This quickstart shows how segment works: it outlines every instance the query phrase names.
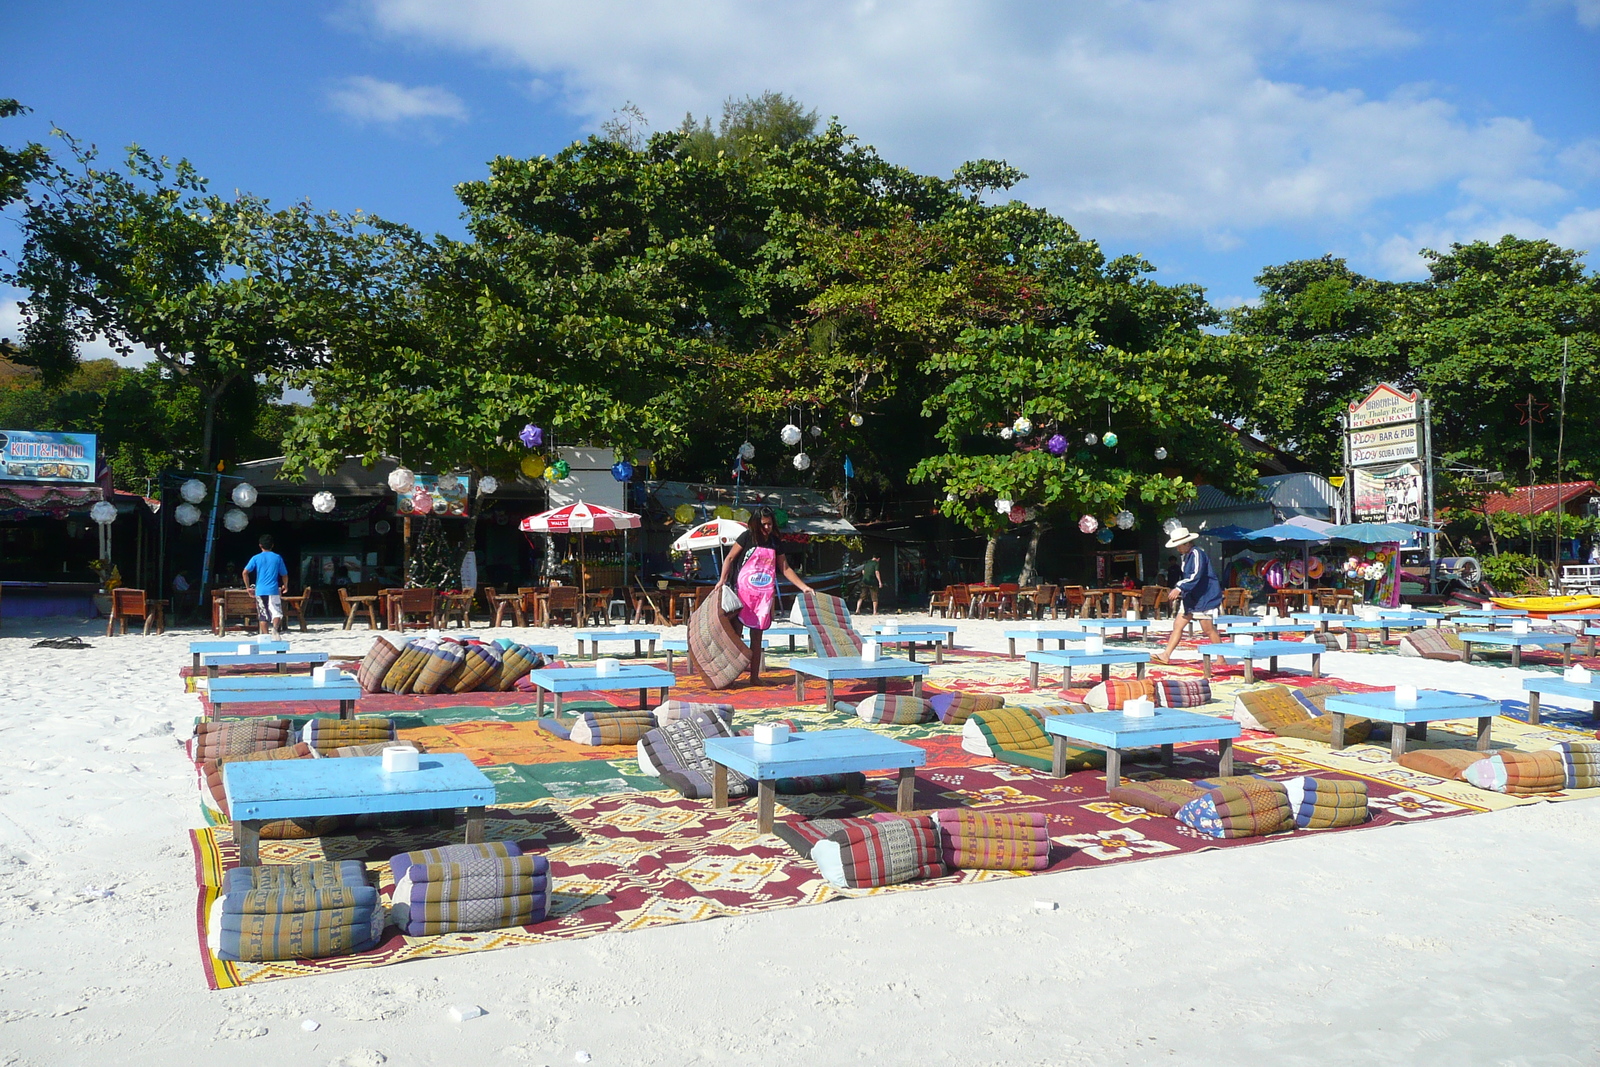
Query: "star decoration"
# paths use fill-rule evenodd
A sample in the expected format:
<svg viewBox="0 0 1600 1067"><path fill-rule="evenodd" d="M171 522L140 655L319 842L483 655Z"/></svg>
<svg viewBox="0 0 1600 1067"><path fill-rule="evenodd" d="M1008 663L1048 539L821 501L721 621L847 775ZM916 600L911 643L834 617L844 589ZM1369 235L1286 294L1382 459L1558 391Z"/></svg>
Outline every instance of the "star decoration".
<svg viewBox="0 0 1600 1067"><path fill-rule="evenodd" d="M1535 399L1530 395L1527 400L1513 405L1523 414L1518 425L1527 425L1531 423L1542 423L1544 419L1543 414L1550 409L1551 405Z"/></svg>

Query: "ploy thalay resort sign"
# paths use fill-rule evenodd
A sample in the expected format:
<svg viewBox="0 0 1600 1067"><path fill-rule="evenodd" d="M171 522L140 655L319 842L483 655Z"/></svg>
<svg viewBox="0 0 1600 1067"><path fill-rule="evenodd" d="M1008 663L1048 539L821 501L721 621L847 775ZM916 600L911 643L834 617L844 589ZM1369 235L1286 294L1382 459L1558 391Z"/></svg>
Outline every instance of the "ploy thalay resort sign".
<svg viewBox="0 0 1600 1067"><path fill-rule="evenodd" d="M1421 414L1421 396L1416 392L1407 394L1388 384L1380 384L1363 400L1350 404L1347 421L1348 467L1361 467L1397 463L1418 458L1422 453Z"/></svg>

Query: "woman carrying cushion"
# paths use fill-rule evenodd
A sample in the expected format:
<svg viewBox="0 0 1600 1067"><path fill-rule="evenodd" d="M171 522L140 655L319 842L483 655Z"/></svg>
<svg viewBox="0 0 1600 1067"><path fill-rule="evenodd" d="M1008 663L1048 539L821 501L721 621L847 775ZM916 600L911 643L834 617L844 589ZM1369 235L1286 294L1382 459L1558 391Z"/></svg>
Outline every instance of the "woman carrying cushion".
<svg viewBox="0 0 1600 1067"><path fill-rule="evenodd" d="M764 633L772 624L776 599L776 577L781 570L783 578L802 592L812 591L793 571L782 551L773 510L762 506L752 515L752 523L727 553L719 579L711 594L720 597L732 578L739 605L738 621L749 629L749 672L751 684L759 684Z"/></svg>

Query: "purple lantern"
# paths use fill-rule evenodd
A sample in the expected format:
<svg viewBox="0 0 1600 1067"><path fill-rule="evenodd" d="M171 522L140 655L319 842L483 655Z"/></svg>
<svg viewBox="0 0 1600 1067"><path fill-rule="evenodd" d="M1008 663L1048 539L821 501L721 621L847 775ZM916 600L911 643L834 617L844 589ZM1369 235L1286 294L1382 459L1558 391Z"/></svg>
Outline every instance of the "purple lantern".
<svg viewBox="0 0 1600 1067"><path fill-rule="evenodd" d="M1067 439L1062 435L1058 433L1050 437L1047 442L1046 446L1048 450L1052 455L1059 456L1063 455L1067 449L1068 445Z"/></svg>
<svg viewBox="0 0 1600 1067"><path fill-rule="evenodd" d="M543 444L544 434L543 429L530 423L525 425L518 437L526 448L536 448Z"/></svg>

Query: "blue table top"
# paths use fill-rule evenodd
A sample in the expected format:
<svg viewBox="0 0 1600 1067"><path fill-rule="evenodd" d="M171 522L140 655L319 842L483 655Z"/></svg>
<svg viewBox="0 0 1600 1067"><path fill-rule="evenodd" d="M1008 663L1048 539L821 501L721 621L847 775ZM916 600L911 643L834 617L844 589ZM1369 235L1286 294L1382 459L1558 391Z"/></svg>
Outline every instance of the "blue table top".
<svg viewBox="0 0 1600 1067"><path fill-rule="evenodd" d="M1130 717L1119 711L1112 711L1047 717L1044 721L1045 732L1104 747L1117 748L1233 738L1241 736L1241 725L1236 721L1179 710L1158 708L1152 717Z"/></svg>
<svg viewBox="0 0 1600 1067"><path fill-rule="evenodd" d="M1345 622L1357 620L1359 617L1353 614L1328 613L1314 614L1306 612L1295 612L1291 617L1302 621L1313 622Z"/></svg>
<svg viewBox="0 0 1600 1067"><path fill-rule="evenodd" d="M224 784L231 816L237 820L287 818L487 806L495 803L495 785L461 753L421 754L418 771L390 774L382 771L382 757L352 757L298 760L231 762L224 765Z"/></svg>
<svg viewBox="0 0 1600 1067"><path fill-rule="evenodd" d="M329 685L314 686L309 676L274 675L260 678L224 678L213 679L207 689L207 698L212 704L335 701L357 701L365 695L352 676L345 676L350 680ZM216 684L224 681L235 682L245 681L266 683L249 687L221 686Z"/></svg>
<svg viewBox="0 0 1600 1067"><path fill-rule="evenodd" d="M532 685L553 693L667 687L675 685L676 676L664 669L635 663L620 663L616 674L600 676L594 666L567 668L543 669L529 672L527 677Z"/></svg>
<svg viewBox="0 0 1600 1067"><path fill-rule="evenodd" d="M288 641L259 641L247 639L234 641L222 640L191 641L189 645L189 652L193 654L237 652L239 645L249 645L258 652L281 652L288 651L290 646Z"/></svg>
<svg viewBox="0 0 1600 1067"><path fill-rule="evenodd" d="M1257 641L1247 645L1232 643L1206 643L1198 645L1198 651L1203 655L1219 656L1224 659L1261 659L1283 656L1323 654L1327 650L1326 646L1310 641Z"/></svg>
<svg viewBox="0 0 1600 1067"><path fill-rule="evenodd" d="M1439 621L1438 616L1385 616L1375 620L1363 620L1359 618L1345 623L1346 629L1389 629L1424 628Z"/></svg>
<svg viewBox="0 0 1600 1067"><path fill-rule="evenodd" d="M660 636L658 632L641 630L614 630L603 628L594 629L579 629L574 632L575 637L591 641L604 640L643 641L657 640Z"/></svg>
<svg viewBox="0 0 1600 1067"><path fill-rule="evenodd" d="M1559 676L1534 675L1522 677L1523 690L1531 692L1550 693L1575 697L1593 701L1600 701L1600 681L1593 681L1585 683L1573 682Z"/></svg>
<svg viewBox="0 0 1600 1067"><path fill-rule="evenodd" d="M1266 634L1275 633L1307 633L1316 629L1316 624L1307 622L1278 622L1276 623L1244 624L1230 624L1226 628L1229 633Z"/></svg>
<svg viewBox="0 0 1600 1067"><path fill-rule="evenodd" d="M1545 632L1532 632L1525 634L1514 633L1508 630L1497 631L1463 631L1458 634L1460 641L1474 643L1489 643L1507 645L1521 645L1525 644L1542 645L1562 645L1574 643L1578 637L1574 634L1560 634Z"/></svg>
<svg viewBox="0 0 1600 1067"><path fill-rule="evenodd" d="M794 625L775 625L768 628L765 633L770 636L807 636L809 632L805 627Z"/></svg>
<svg viewBox="0 0 1600 1067"><path fill-rule="evenodd" d="M329 657L326 652L288 653L269 653L244 655L236 653L211 653L202 655L201 662L203 666L254 665L300 665L325 663Z"/></svg>
<svg viewBox="0 0 1600 1067"><path fill-rule="evenodd" d="M1023 640L1032 639L1057 640L1070 640L1083 641L1089 634L1080 628L1053 627L1037 629L1016 629L1003 631L1003 636L1009 639Z"/></svg>
<svg viewBox="0 0 1600 1067"><path fill-rule="evenodd" d="M1529 613L1523 609L1492 608L1492 609L1479 608L1475 609L1464 609L1456 614L1465 617L1526 617Z"/></svg>
<svg viewBox="0 0 1600 1067"><path fill-rule="evenodd" d="M688 642L687 638L667 638L660 641L660 647L664 650L679 652L686 652L688 649Z"/></svg>
<svg viewBox="0 0 1600 1067"><path fill-rule="evenodd" d="M1328 710L1395 723L1401 722L1412 723L1454 718L1476 718L1500 714L1499 700L1440 692L1435 690L1419 690L1417 702L1414 706L1398 706L1393 691L1382 692L1330 694L1324 703Z"/></svg>
<svg viewBox="0 0 1600 1067"><path fill-rule="evenodd" d="M926 752L922 748L885 737L865 729L844 728L800 732L790 735L786 743L775 745L759 745L750 737L713 738L706 740L706 755L712 760L757 780L771 780L784 777L830 774L898 767L919 767L926 764Z"/></svg>
<svg viewBox="0 0 1600 1067"><path fill-rule="evenodd" d="M1264 616L1250 615L1219 615L1213 617L1213 622L1219 624L1251 624L1263 621Z"/></svg>
<svg viewBox="0 0 1600 1067"><path fill-rule="evenodd" d="M1547 616L1549 622L1563 622L1567 621L1584 622L1600 619L1600 612L1566 612Z"/></svg>
<svg viewBox="0 0 1600 1067"><path fill-rule="evenodd" d="M1083 628L1101 630L1131 628L1147 628L1152 620L1141 619L1093 618L1077 620Z"/></svg>
<svg viewBox="0 0 1600 1067"><path fill-rule="evenodd" d="M1076 649L1027 651L1024 658L1029 662L1070 667L1093 665L1120 665L1149 662L1150 652L1129 649L1113 650L1092 654Z"/></svg>
<svg viewBox="0 0 1600 1067"><path fill-rule="evenodd" d="M930 633L936 633L954 635L958 629L956 625L929 623L901 623L898 631L901 635L915 633L919 634ZM872 634L884 634L884 629L881 624L871 627Z"/></svg>
<svg viewBox="0 0 1600 1067"><path fill-rule="evenodd" d="M858 657L808 657L792 659L786 665L793 671L823 680L921 676L929 673L930 667L926 664L898 658L881 658L874 662L868 662Z"/></svg>

